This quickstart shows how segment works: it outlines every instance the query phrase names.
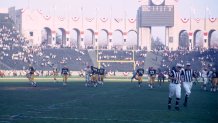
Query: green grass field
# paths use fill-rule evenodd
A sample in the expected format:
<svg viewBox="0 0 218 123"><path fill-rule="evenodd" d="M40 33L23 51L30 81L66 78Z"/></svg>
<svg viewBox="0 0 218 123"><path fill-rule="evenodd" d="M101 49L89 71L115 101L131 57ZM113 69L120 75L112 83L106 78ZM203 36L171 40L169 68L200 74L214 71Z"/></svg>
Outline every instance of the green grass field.
<svg viewBox="0 0 218 123"><path fill-rule="evenodd" d="M71 80L68 85L64 87L61 83L55 83L43 80L39 80L38 87L31 87L29 83L25 80L16 80L18 79L11 80L5 79L0 81L0 123L8 123L12 122L21 123L95 123L214 123L218 122L218 92L214 93L210 92L205 92L200 89L200 85L193 86L192 93L190 98L188 107L184 107L181 105L184 100L183 97L180 103L181 110L179 111L174 110L174 105L171 111L167 110L168 92L168 83L166 83L160 88L149 89L145 83L143 83L143 87L139 88L136 82L132 83L128 82L114 81L106 81L104 86L95 87L85 87L83 82L76 80ZM184 90L182 90L183 96L184 98ZM175 98L172 103L175 104Z"/></svg>

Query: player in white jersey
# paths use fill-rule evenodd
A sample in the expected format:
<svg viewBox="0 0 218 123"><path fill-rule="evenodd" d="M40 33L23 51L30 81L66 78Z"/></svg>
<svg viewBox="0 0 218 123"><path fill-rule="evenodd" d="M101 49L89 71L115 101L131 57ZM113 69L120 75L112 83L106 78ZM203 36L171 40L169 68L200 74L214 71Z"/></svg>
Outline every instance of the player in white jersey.
<svg viewBox="0 0 218 123"><path fill-rule="evenodd" d="M178 63L177 65L176 63L176 67L173 67L171 71L169 73L170 84L169 85L169 92L168 103L168 107L169 111L171 108L171 104L172 98L175 94L176 98L176 105L175 109L178 111L180 110L179 106L179 102L181 97L181 81L183 81L182 76L183 76L183 72L181 71L182 65Z"/></svg>
<svg viewBox="0 0 218 123"><path fill-rule="evenodd" d="M203 82L203 86L202 86L205 91L206 91L206 87L208 83L208 72L207 68L204 68L201 73L201 75Z"/></svg>
<svg viewBox="0 0 218 123"><path fill-rule="evenodd" d="M188 99L191 93L191 89L193 84L193 77L195 77L195 75L192 69L191 70L191 65L192 64L188 63L187 62L186 67L183 71L184 73L184 80L183 85L185 92L185 99L183 104L186 108L187 106Z"/></svg>
<svg viewBox="0 0 218 123"><path fill-rule="evenodd" d="M85 69L85 86L89 86L90 82L91 82L90 75L91 77L91 70L90 66L87 66Z"/></svg>

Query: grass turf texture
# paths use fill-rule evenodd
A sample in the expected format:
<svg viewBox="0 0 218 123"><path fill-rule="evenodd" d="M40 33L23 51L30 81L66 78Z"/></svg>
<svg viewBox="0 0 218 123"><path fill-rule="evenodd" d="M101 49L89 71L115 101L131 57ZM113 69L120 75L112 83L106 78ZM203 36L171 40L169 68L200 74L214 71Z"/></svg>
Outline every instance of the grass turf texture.
<svg viewBox="0 0 218 123"><path fill-rule="evenodd" d="M33 123L41 123L45 122L50 123L58 122L65 123L145 123L181 123L185 122L190 123L215 123L218 119L218 93L205 92L200 89L200 84L193 86L192 93L190 98L188 107L186 108L182 106L184 99L184 90L182 90L183 95L180 104L181 110L177 111L174 109L175 97L173 101L173 108L170 112L167 108L168 94L168 83L166 83L160 88L149 89L143 82L143 87L139 88L136 82L132 83L128 82L105 82L104 86L100 86L96 88L92 87L85 87L83 82L74 80L69 82L67 86L63 87L62 83L44 82L41 79L36 88L30 86L30 84L23 80L17 80L17 82L5 79L7 80L1 80L0 85L0 122Z"/></svg>

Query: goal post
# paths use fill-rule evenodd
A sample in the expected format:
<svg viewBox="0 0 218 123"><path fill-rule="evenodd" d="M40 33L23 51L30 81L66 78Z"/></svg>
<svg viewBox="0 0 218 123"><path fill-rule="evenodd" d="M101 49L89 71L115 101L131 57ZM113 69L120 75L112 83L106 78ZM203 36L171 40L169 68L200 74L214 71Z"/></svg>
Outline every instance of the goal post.
<svg viewBox="0 0 218 123"><path fill-rule="evenodd" d="M99 50L97 47L97 61L96 59L97 63L99 69L101 67L101 63L132 63L133 65L133 67L134 71L136 67L135 58L135 54L134 50L124 50L127 51L131 51L132 52L132 56L130 60L124 60L126 59L122 60L114 60L116 59L110 60L103 60L99 59ZM106 49L105 49L101 49L101 51L110 51Z"/></svg>

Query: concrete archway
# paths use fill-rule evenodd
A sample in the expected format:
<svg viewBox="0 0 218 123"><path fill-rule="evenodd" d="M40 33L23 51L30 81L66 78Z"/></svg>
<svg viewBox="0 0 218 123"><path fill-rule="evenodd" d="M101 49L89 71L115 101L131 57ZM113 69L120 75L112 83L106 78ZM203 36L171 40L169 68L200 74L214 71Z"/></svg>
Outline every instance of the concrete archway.
<svg viewBox="0 0 218 123"><path fill-rule="evenodd" d="M52 43L52 38L51 29L48 27L44 27L41 31L41 37L42 35L41 40L42 40L41 45L45 45L45 46L53 44Z"/></svg>
<svg viewBox="0 0 218 123"><path fill-rule="evenodd" d="M99 33L98 42L99 46L104 47L106 47L109 41L108 31L106 29L102 29L102 31L101 29Z"/></svg>
<svg viewBox="0 0 218 123"><path fill-rule="evenodd" d="M210 48L218 48L218 38L217 34L218 36L218 31L217 31L214 29L213 29L209 31L208 36L208 41L209 45L208 43L209 47Z"/></svg>
<svg viewBox="0 0 218 123"><path fill-rule="evenodd" d="M79 45L80 33L79 29L75 28L73 28L70 33L70 46L73 47L77 47L78 49Z"/></svg>
<svg viewBox="0 0 218 123"><path fill-rule="evenodd" d="M61 47L65 47L66 45L66 30L63 28L58 28L58 30L56 36L56 45L60 45Z"/></svg>
<svg viewBox="0 0 218 123"><path fill-rule="evenodd" d="M127 46L134 48L138 47L137 46L137 32L134 30L129 30L127 34L127 37L126 42Z"/></svg>
<svg viewBox="0 0 218 123"><path fill-rule="evenodd" d="M188 33L187 30L181 30L179 34L179 38L178 42L179 40L178 45L179 49L188 49L190 44L189 39Z"/></svg>
<svg viewBox="0 0 218 123"><path fill-rule="evenodd" d="M194 37L193 45L194 49L197 48L203 48L204 41L203 36L203 32L201 30L197 30L194 32L193 39Z"/></svg>
<svg viewBox="0 0 218 123"><path fill-rule="evenodd" d="M123 32L120 30L118 29L113 32L112 41L114 45L114 46L119 47L124 45Z"/></svg>
<svg viewBox="0 0 218 123"><path fill-rule="evenodd" d="M86 48L91 47L93 47L94 43L94 31L91 29L87 29L86 31L85 29L84 36L84 43L86 47Z"/></svg>

